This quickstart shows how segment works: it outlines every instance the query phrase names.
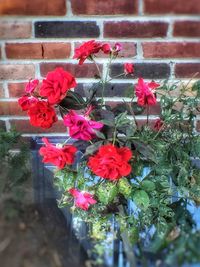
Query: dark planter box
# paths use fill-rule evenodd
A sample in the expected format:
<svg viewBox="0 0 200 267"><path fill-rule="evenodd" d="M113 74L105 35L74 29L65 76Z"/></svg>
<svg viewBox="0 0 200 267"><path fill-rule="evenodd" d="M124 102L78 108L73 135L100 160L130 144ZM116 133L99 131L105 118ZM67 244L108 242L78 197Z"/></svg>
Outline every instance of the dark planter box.
<svg viewBox="0 0 200 267"><path fill-rule="evenodd" d="M69 267L69 264L66 259L70 256L74 259L73 267L80 266L84 266L83 264L88 258L87 251L91 249L92 245L91 240L87 236L87 225L82 222L78 222L76 218L73 218L68 208L60 209L57 206L56 200L59 198L60 194L53 185L53 171L54 167L51 165L43 164L39 155L38 150L43 144L41 138L34 138L32 142L33 171L34 175L33 180L34 194L34 198L40 210L48 220L48 224L53 223L58 228L63 228L64 236L58 238L58 242L57 246L62 253L63 259L63 267ZM120 240L116 240L111 244L113 252L111 256L105 254L105 264L102 266L109 267L132 267L127 263L123 249L122 243ZM194 218L199 228L200 228L200 209L193 206L189 208L190 212L194 214ZM147 258L149 258L149 263L148 267L154 267L156 258L152 258L152 255L146 254ZM64 141L64 138L53 138L49 138L50 142L56 144ZM200 167L200 160L193 160L194 164ZM200 265L186 265L183 267L199 267ZM71 247L71 255L67 252ZM139 263L138 266L142 266ZM166 267L163 264L162 267Z"/></svg>

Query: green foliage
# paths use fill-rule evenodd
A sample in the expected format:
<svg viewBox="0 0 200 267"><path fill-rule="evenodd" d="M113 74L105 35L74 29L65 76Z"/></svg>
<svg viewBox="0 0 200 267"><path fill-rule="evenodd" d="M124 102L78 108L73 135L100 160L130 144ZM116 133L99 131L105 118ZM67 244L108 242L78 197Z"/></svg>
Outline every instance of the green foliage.
<svg viewBox="0 0 200 267"><path fill-rule="evenodd" d="M17 215L20 210L20 206L23 205L23 201L25 193L24 184L30 176L30 172L28 168L29 154L27 145L20 141L21 135L13 129L9 132L5 132L4 130L0 130L0 178L1 176L0 183L0 195L3 199L5 198L4 206L5 208L4 212L7 217L12 217ZM14 151L17 145L18 150Z"/></svg>

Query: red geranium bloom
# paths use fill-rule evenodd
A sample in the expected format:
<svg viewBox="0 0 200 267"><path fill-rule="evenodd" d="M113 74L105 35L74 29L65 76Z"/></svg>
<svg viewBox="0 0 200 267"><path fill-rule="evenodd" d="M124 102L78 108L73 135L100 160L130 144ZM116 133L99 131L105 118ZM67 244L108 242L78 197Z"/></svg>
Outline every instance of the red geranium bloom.
<svg viewBox="0 0 200 267"><path fill-rule="evenodd" d="M40 155L43 156L43 162L46 163L51 163L56 166L60 169L62 169L66 166L64 165L69 165L73 164L75 158L75 154L77 150L77 149L75 146L71 145L66 145L63 147L59 148L50 143L49 142L47 138L43 138L42 141L45 143L46 147L41 147L39 151Z"/></svg>
<svg viewBox="0 0 200 267"><path fill-rule="evenodd" d="M53 123L57 121L57 117L54 109L50 106L48 102L44 101L38 101L35 105L31 106L28 111L28 115L30 116L30 122L33 126L45 128L49 128L51 127Z"/></svg>
<svg viewBox="0 0 200 267"><path fill-rule="evenodd" d="M93 195L87 192L81 192L78 190L74 188L70 188L72 189L69 189L69 193L75 198L75 205L80 208L84 210L89 210L87 209L91 206L90 205L96 204L97 202L93 197Z"/></svg>
<svg viewBox="0 0 200 267"><path fill-rule="evenodd" d="M142 106L149 105L155 105L157 101L156 102L155 89L161 85L154 82L147 83L146 84L142 78L140 78L138 79L138 84L136 86L136 96L138 97L137 101L138 105Z"/></svg>
<svg viewBox="0 0 200 267"><path fill-rule="evenodd" d="M72 109L64 118L64 122L65 126L69 127L69 135L73 138L87 141L92 139L97 136L96 135L94 130L100 130L103 126L103 124L99 122L94 121L89 119L84 116L79 115L75 112Z"/></svg>
<svg viewBox="0 0 200 267"><path fill-rule="evenodd" d="M119 43L115 43L114 50L115 48L115 52L120 52L122 49L122 45Z"/></svg>
<svg viewBox="0 0 200 267"><path fill-rule="evenodd" d="M75 53L73 58L75 59L79 59L79 65L82 65L87 58L94 54L98 53L102 46L101 43L97 42L96 42L93 40L89 41L84 43L79 47L75 49Z"/></svg>
<svg viewBox="0 0 200 267"><path fill-rule="evenodd" d="M131 167L129 163L127 162L131 159L132 155L132 154L131 150L127 147L120 148L113 146L115 145L108 144L100 147L96 155L90 157L87 166L92 170L94 174L103 178L111 180L117 180L124 176L125 176L129 175L131 171Z"/></svg>
<svg viewBox="0 0 200 267"><path fill-rule="evenodd" d="M124 71L126 75L129 74L133 74L134 70L134 68L133 64L129 63L125 63L124 66Z"/></svg>
<svg viewBox="0 0 200 267"><path fill-rule="evenodd" d="M154 126L154 130L158 131L162 128L160 127L163 127L164 122L160 119L157 119L155 122Z"/></svg>
<svg viewBox="0 0 200 267"><path fill-rule="evenodd" d="M18 103L21 107L23 111L27 111L28 110L33 106L39 101L36 97L24 95L25 96L23 96L18 99Z"/></svg>
<svg viewBox="0 0 200 267"><path fill-rule="evenodd" d="M112 48L111 48L110 44L106 43L107 44L103 44L101 48L104 53L107 54L111 53L112 52Z"/></svg>
<svg viewBox="0 0 200 267"><path fill-rule="evenodd" d="M56 68L55 70L48 73L46 79L43 80L42 85L40 89L40 95L47 98L50 104L54 104L58 103L65 97L68 90L75 87L77 84L74 77L68 72L63 70L63 68Z"/></svg>
<svg viewBox="0 0 200 267"><path fill-rule="evenodd" d="M31 94L35 89L38 85L39 84L39 80L38 79L34 79L36 80L29 81L29 84L28 82L25 88L25 92L27 93L30 93Z"/></svg>

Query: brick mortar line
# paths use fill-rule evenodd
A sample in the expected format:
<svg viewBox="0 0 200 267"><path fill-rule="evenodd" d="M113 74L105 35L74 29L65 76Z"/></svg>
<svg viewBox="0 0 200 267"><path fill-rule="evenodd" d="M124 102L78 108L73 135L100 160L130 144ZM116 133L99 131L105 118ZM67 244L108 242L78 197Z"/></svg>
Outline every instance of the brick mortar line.
<svg viewBox="0 0 200 267"><path fill-rule="evenodd" d="M141 15L125 15L127 14L121 15L91 15L85 16L79 15L81 16L71 14L70 15L64 16L11 16L3 16L1 17L1 21L14 21L29 22L34 21L32 22L45 21L92 21L102 21L100 20L109 21L122 21L126 20L133 21L144 21L151 22L155 20L168 22L166 21L176 20L182 21L187 20L194 20L199 21L199 15L193 15L173 14L175 15L169 14L151 15L147 14Z"/></svg>
<svg viewBox="0 0 200 267"><path fill-rule="evenodd" d="M200 56L198 59L197 57L193 58L143 58L139 58L135 56L131 57L123 58L120 58L117 59L112 63L115 64L121 63L122 64L127 62L134 63L168 63L172 62L177 63L200 63ZM4 61L0 61L0 65L25 65L45 63L63 63L67 64L78 65L78 62L74 59L67 58L65 59L48 59L50 60L44 59L7 59ZM106 62L107 61L103 58L96 58L96 62L100 64L102 64ZM90 63L90 61L84 61L88 64L92 64L94 63ZM83 67L84 69L84 64Z"/></svg>
<svg viewBox="0 0 200 267"><path fill-rule="evenodd" d="M50 37L42 38L36 38L16 39L2 39L0 40L0 44L7 43L59 43L84 42L92 39L96 39L100 42L128 42L135 42L139 41L148 43L149 42L153 43L162 42L169 43L173 42L182 43L188 43L192 42L199 43L199 37L173 37L168 38L167 35L164 37L140 38L132 37L133 38L121 37L117 38L111 37L102 37L104 38L98 37L77 38L71 37L64 37L60 38L54 37L48 38Z"/></svg>

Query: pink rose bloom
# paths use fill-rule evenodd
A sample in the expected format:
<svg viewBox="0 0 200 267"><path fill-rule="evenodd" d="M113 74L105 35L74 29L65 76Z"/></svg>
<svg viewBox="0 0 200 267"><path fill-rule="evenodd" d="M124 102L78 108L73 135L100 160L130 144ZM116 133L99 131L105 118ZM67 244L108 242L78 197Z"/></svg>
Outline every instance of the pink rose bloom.
<svg viewBox="0 0 200 267"><path fill-rule="evenodd" d="M155 93L155 89L160 86L160 85L154 82L145 83L143 79L141 78L139 78L135 88L136 88L136 96L138 97L137 101L138 105L142 106L151 105L155 105L157 101L156 98Z"/></svg>
<svg viewBox="0 0 200 267"><path fill-rule="evenodd" d="M71 110L64 118L64 125L68 127L69 127L69 134L72 138L77 139L83 140L87 141L92 139L97 136L96 135L94 130L100 130L103 126L103 124L102 123L91 120L84 116L82 116L76 113L75 111Z"/></svg>
<svg viewBox="0 0 200 267"><path fill-rule="evenodd" d="M21 107L23 111L27 111L28 110L37 103L38 103L39 100L36 97L24 95L25 96L23 96L18 99L18 103Z"/></svg>
<svg viewBox="0 0 200 267"><path fill-rule="evenodd" d="M25 91L26 93L30 93L31 94L35 89L38 85L39 84L39 80L37 79L33 80L31 82L31 79L27 85L26 84Z"/></svg>
<svg viewBox="0 0 200 267"><path fill-rule="evenodd" d="M84 210L89 210L87 209L91 206L90 205L96 204L97 202L93 197L93 195L87 192L82 191L81 193L79 190L78 190L74 188L70 188L72 189L69 189L69 193L74 197L75 201L76 208L77 207L78 207Z"/></svg>
<svg viewBox="0 0 200 267"><path fill-rule="evenodd" d="M124 66L124 71L126 75L129 74L133 74L134 70L134 67L132 63L125 63Z"/></svg>
<svg viewBox="0 0 200 267"><path fill-rule="evenodd" d="M122 49L122 45L119 43L115 43L114 50L115 48L115 52L120 52Z"/></svg>

